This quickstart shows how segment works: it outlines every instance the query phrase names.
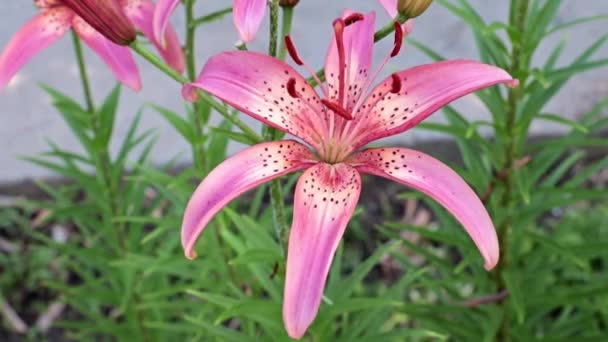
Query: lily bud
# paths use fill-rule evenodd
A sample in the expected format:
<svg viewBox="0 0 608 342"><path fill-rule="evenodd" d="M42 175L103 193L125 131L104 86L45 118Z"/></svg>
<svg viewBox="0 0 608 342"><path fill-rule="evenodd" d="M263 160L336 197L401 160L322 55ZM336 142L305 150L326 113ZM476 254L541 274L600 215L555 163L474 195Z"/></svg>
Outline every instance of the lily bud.
<svg viewBox="0 0 608 342"><path fill-rule="evenodd" d="M97 31L111 41L119 45L128 45L136 39L136 31L134 25L124 13L121 6L117 0L60 0L63 4L71 9L80 17Z"/></svg>
<svg viewBox="0 0 608 342"><path fill-rule="evenodd" d="M285 7L295 7L299 2L299 0L280 0L279 3L280 6Z"/></svg>
<svg viewBox="0 0 608 342"><path fill-rule="evenodd" d="M411 19L420 16L431 4L433 0L398 0L398 13Z"/></svg>

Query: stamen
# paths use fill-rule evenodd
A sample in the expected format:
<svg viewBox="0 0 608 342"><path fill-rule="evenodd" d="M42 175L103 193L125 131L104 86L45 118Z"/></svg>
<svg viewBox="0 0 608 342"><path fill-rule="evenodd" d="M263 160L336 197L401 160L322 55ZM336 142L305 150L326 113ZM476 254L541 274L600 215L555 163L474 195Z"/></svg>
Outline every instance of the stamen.
<svg viewBox="0 0 608 342"><path fill-rule="evenodd" d="M357 102L352 110L353 113L357 113L363 103L364 99L366 99L369 94L369 89L373 83L380 73L380 72L390 59L398 54L401 48L403 40L404 35L403 30L399 22L395 21L394 24L395 35L394 38L394 47L390 54L386 56L380 65L372 75L372 76L367 78L367 80L362 87L361 90L362 95ZM393 84L396 88L395 82L394 80ZM401 80L396 81L401 83Z"/></svg>
<svg viewBox="0 0 608 342"><path fill-rule="evenodd" d="M395 32L394 41L394 47L390 55L391 58L396 56L399 52L401 48L403 40L403 30L400 23L396 21L394 23Z"/></svg>
<svg viewBox="0 0 608 342"><path fill-rule="evenodd" d="M289 35L284 36L285 46L290 56L296 64L300 66L304 64L297 53L295 46Z"/></svg>
<svg viewBox="0 0 608 342"><path fill-rule="evenodd" d="M344 30L345 26L345 23L341 18L334 20L333 24L335 33L335 37L338 55L339 64L338 79L339 83L338 90L338 104L343 107L344 101L345 73L345 53L343 37Z"/></svg>
<svg viewBox="0 0 608 342"><path fill-rule="evenodd" d="M287 83L286 87L288 92L290 96L294 98L298 98L299 96L297 92L295 86L295 82L296 84L295 78L290 78Z"/></svg>
<svg viewBox="0 0 608 342"><path fill-rule="evenodd" d="M364 17L362 14L358 13L354 13L350 15L343 20L345 26L348 26L356 22L364 19Z"/></svg>
<svg viewBox="0 0 608 342"><path fill-rule="evenodd" d="M396 94L400 92L402 86L402 82L399 76L395 73L391 75L392 79L392 83L390 92L394 94Z"/></svg>
<svg viewBox="0 0 608 342"><path fill-rule="evenodd" d="M343 108L338 104L332 102L326 99L322 99L321 101L326 107L342 117L347 120L352 120L353 118L350 112L349 112Z"/></svg>

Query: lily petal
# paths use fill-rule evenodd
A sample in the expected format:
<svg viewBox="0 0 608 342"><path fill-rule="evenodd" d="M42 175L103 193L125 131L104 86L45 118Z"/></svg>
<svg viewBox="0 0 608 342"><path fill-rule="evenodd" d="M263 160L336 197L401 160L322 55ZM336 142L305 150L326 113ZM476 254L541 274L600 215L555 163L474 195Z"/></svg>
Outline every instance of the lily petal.
<svg viewBox="0 0 608 342"><path fill-rule="evenodd" d="M69 29L71 25L72 12L68 9L64 7L58 7L44 11L35 17L29 20L10 40L0 56L0 90L4 88L21 67L31 59L34 55L50 45L64 35Z"/></svg>
<svg viewBox="0 0 608 342"><path fill-rule="evenodd" d="M119 81L135 91L141 90L141 83L138 70L130 50L127 46L121 46L112 42L96 31L82 19L76 16L73 19L73 27L81 39L94 51L101 57Z"/></svg>
<svg viewBox="0 0 608 342"><path fill-rule="evenodd" d="M223 100L232 106L260 121L304 140L315 147L320 146L321 135L324 130L325 119L319 114L325 111L315 91L298 72L284 62L260 53L245 51L232 51L219 54L209 59L195 82L184 86L182 93L187 100L195 100L197 96L194 88L200 88ZM288 89L290 81L293 86L291 90L298 93L298 97L294 98Z"/></svg>
<svg viewBox="0 0 608 342"><path fill-rule="evenodd" d="M153 27L153 18L155 11L155 4L150 0L123 0L123 10L126 15L133 23L155 46L167 64L180 73L183 73L185 66L185 60L179 40L176 33L171 25L167 26L161 41L157 40Z"/></svg>
<svg viewBox="0 0 608 342"><path fill-rule="evenodd" d="M350 163L359 171L387 178L425 193L446 208L463 226L478 248L485 261L484 267L488 270L492 269L497 263L499 258L499 246L495 230L491 219L482 203L476 194L464 180L453 170L441 162L427 155L417 151L403 148L375 148L365 150L357 154Z"/></svg>
<svg viewBox="0 0 608 342"><path fill-rule="evenodd" d="M183 219L181 231L182 244L186 257L191 259L195 258L194 245L207 224L220 210L232 200L244 192L250 190L258 185L288 173L303 169L315 162L309 150L303 145L295 141L287 140L263 143L252 146L242 151L226 160L213 170L209 174L199 185L188 202Z"/></svg>
<svg viewBox="0 0 608 342"><path fill-rule="evenodd" d="M293 339L302 337L318 312L329 269L334 255L348 222L352 216L359 198L361 187L360 175L355 169L345 164L318 164L305 171L298 181L295 193L294 217L289 239L283 310L283 318L288 333Z"/></svg>
<svg viewBox="0 0 608 342"><path fill-rule="evenodd" d="M394 84L393 77L389 77L376 87L365 101L363 108L370 109L355 116L355 123L352 127L350 135L353 139L353 145L357 148L377 139L397 134L413 127L439 109L454 100L478 90L500 83L505 83L511 86L516 86L517 82L505 71L497 67L473 61L463 60L455 60L434 63L411 68L396 74L401 80L400 91L394 95L390 90ZM384 96L381 100L377 100L379 96Z"/></svg>
<svg viewBox="0 0 608 342"><path fill-rule="evenodd" d="M164 40L165 36L165 32L169 23L169 20L174 11L179 4L181 0L159 0L156 5L156 7L153 18L153 30L155 39L154 40L158 42L164 47L166 43Z"/></svg>
<svg viewBox="0 0 608 342"><path fill-rule="evenodd" d="M363 87L371 73L372 56L374 41L375 12L372 12L365 15L363 19L349 25L344 29L343 38L346 69L345 73L344 88L345 92L344 96L344 107L348 112L353 108L363 91ZM325 66L325 72L329 93L330 99L334 101L339 98L339 88L340 84L339 80L340 70L338 49L335 36L332 38L326 59ZM342 17L345 18L353 13L347 10Z"/></svg>
<svg viewBox="0 0 608 342"><path fill-rule="evenodd" d="M264 17L267 0L233 0L233 20L239 34L241 40L246 43L250 42L254 39Z"/></svg>
<svg viewBox="0 0 608 342"><path fill-rule="evenodd" d="M378 0L387 13L391 18L395 18L396 17L398 13L397 4L398 0Z"/></svg>

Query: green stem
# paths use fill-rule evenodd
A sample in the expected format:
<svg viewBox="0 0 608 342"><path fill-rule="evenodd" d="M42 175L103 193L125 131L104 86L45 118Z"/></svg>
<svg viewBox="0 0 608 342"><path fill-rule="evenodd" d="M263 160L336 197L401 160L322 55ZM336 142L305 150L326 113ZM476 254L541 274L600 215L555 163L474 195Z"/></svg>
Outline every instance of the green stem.
<svg viewBox="0 0 608 342"><path fill-rule="evenodd" d="M275 57L277 56L278 38L278 34L279 0L271 0L269 4L270 8L270 36L268 52L269 55Z"/></svg>
<svg viewBox="0 0 608 342"><path fill-rule="evenodd" d="M393 21L392 21L374 33L374 41L375 43L383 39L394 32L394 22L396 21L402 24L409 19L404 16L400 15ZM321 82L325 81L325 77L324 68L317 70L316 75ZM307 79L307 81L310 85L314 87L317 85L316 80L312 76Z"/></svg>
<svg viewBox="0 0 608 342"><path fill-rule="evenodd" d="M251 139L256 142L261 142L263 141L262 137L250 128L249 126L239 119L231 115L225 106L216 101L207 93L202 91L198 91L199 99L210 106L236 126ZM179 83L184 84L190 82L187 78L177 72L166 64L158 57L148 50L141 44L136 41L131 44L130 48L161 71Z"/></svg>
<svg viewBox="0 0 608 342"><path fill-rule="evenodd" d="M100 180L106 193L106 197L110 206L110 215L108 221L111 226L113 218L117 216L119 210L116 183L112 176L112 164L107 145L99 148L96 155L91 157L96 158L97 169L101 178ZM82 86L85 97L86 107L90 120L90 129L96 135L102 131L101 122L99 115L95 108L91 89L81 44L77 35L72 31L73 44L77 61ZM122 234L123 225L115 227L111 227L116 243L120 246L122 251L125 252L127 247Z"/></svg>
<svg viewBox="0 0 608 342"><path fill-rule="evenodd" d="M500 206L506 213L505 217L498 227L498 235L501 241L500 246L500 262L497 268L495 280L498 291L506 290L506 285L504 279L504 273L509 267L509 262L510 236L512 228L512 224L514 193L514 166L518 156L516 149L516 144L519 138L516 127L517 109L519 103L523 95L521 87L509 89L507 102L508 109L505 121L506 141L504 151L504 165L502 175L497 179L497 183L501 183L504 190L500 200ZM515 16L512 20L511 24L519 33L520 41L512 41L512 48L510 74L517 76L521 75L521 71L522 49L523 43L520 39L525 39L526 21L528 9L528 0L515 0L511 3L516 6ZM509 332L510 318L508 312L508 301L503 301L503 316L497 338L498 341L510 341ZM523 83L524 80L519 80Z"/></svg>
<svg viewBox="0 0 608 342"><path fill-rule="evenodd" d="M189 83L189 80L181 74L169 66L161 59L157 56L151 52L142 44L137 40L130 44L131 49L137 53L161 71L173 79L181 84Z"/></svg>
<svg viewBox="0 0 608 342"><path fill-rule="evenodd" d="M186 39L185 52L187 68L187 74L190 81L194 81L196 78L196 67L195 44L196 28L193 7L195 1L191 0L186 2L185 6L186 18ZM192 156L195 168L200 172L207 172L207 160L204 145L204 127L206 124L202 119L202 108L199 101L193 104L194 111L193 120L193 124L198 138L192 143Z"/></svg>
<svg viewBox="0 0 608 342"><path fill-rule="evenodd" d="M83 90L84 94L87 111L90 113L94 113L95 110L89 81L81 45L80 40L76 33L72 30L72 37L74 49L76 56Z"/></svg>
<svg viewBox="0 0 608 342"><path fill-rule="evenodd" d="M286 217L281 185L280 180L276 179L271 182L269 188L274 221L277 238L281 247L283 246L284 237L287 227ZM278 34L278 20L279 0L270 0L270 32L269 55L277 58ZM283 25L282 30L283 36L288 34L291 30L291 24L293 16L293 9L290 8L291 12L286 15L285 6L283 9ZM265 136L266 139L271 141L276 140L278 132L275 128L268 127ZM286 16L291 17L286 19Z"/></svg>
<svg viewBox="0 0 608 342"><path fill-rule="evenodd" d="M190 25L197 27L201 25L214 20L219 19L225 15L230 13L233 11L232 7L226 7L226 8L216 11L204 16L198 18L193 21L192 21Z"/></svg>
<svg viewBox="0 0 608 342"><path fill-rule="evenodd" d="M282 7L282 27L280 45L279 54L278 59L285 60L287 54L287 50L285 44L284 37L290 34L292 26L293 19L294 7Z"/></svg>

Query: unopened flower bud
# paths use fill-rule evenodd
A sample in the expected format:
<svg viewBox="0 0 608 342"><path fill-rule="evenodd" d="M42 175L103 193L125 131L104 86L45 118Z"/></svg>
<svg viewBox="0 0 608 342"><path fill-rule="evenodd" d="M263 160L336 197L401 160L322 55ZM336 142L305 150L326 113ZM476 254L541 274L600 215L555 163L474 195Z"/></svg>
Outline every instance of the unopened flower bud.
<svg viewBox="0 0 608 342"><path fill-rule="evenodd" d="M97 31L111 41L119 45L128 45L136 39L136 31L134 25L124 13L121 6L117 0L60 0L63 4L73 10L76 14Z"/></svg>
<svg viewBox="0 0 608 342"><path fill-rule="evenodd" d="M299 0L280 0L279 3L280 6L285 7L295 7L299 2Z"/></svg>
<svg viewBox="0 0 608 342"><path fill-rule="evenodd" d="M429 7L433 0L398 0L398 13L408 18L414 18L419 16Z"/></svg>

